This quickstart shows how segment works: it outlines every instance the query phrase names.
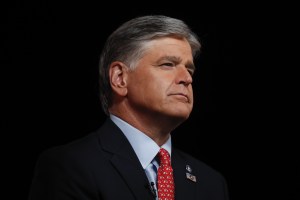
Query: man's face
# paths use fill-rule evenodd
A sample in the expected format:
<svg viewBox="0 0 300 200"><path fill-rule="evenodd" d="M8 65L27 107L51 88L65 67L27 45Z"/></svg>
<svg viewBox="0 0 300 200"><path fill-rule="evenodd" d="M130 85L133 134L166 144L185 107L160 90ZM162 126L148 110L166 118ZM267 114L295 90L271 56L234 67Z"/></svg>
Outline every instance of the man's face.
<svg viewBox="0 0 300 200"><path fill-rule="evenodd" d="M138 112L140 111L151 114L149 116L166 117L171 117L183 120L187 119L192 111L193 103L192 76L194 69L193 58L191 48L189 44L186 40L167 37L155 40L148 43L148 47L143 56L138 62L135 70L134 70L128 74L128 102L131 107Z"/></svg>

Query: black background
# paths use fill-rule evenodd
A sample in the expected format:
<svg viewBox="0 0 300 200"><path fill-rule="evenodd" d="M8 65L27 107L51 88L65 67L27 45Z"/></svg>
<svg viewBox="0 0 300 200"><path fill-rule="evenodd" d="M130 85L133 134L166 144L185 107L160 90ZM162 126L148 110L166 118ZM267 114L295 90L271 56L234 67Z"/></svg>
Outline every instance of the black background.
<svg viewBox="0 0 300 200"><path fill-rule="evenodd" d="M197 69L194 80L195 106L190 118L172 133L174 145L197 157L222 173L228 182L231 200L252 199L268 199L275 198L288 200L295 199L299 193L299 157L296 153L296 132L292 127L293 120L290 113L293 98L289 91L294 80L288 67L288 63L283 57L288 48L284 46L290 34L284 35L290 28L280 13L268 6L257 5L205 4L200 1L198 6L190 2L173 3L151 2L127 3L107 2L83 2L73 3L50 1L46 2L17 2L7 6L3 31L6 35L4 39L3 81L4 101L2 105L2 124L5 129L3 140L4 149L6 184L10 197L17 195L23 199L27 198L36 160L41 152L50 147L63 144L83 136L99 127L105 118L98 99L97 68L100 51L108 35L122 23L133 17L146 14L161 14L182 19L199 35L202 43L202 53L196 61Z"/></svg>

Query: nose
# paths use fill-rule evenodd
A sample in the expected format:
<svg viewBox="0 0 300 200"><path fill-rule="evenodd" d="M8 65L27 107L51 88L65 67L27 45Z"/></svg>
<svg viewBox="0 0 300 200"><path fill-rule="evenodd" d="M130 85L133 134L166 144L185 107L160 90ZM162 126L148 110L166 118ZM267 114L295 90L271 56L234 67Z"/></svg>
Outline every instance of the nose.
<svg viewBox="0 0 300 200"><path fill-rule="evenodd" d="M193 80L192 75L188 69L184 66L183 67L179 67L178 70L179 71L178 74L178 79L177 83L180 84L186 85L187 86L192 83Z"/></svg>

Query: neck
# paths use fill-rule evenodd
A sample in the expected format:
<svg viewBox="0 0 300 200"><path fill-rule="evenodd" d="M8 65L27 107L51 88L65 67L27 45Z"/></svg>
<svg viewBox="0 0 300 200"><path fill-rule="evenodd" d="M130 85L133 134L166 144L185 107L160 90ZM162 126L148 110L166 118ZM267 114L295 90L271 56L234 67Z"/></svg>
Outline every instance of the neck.
<svg viewBox="0 0 300 200"><path fill-rule="evenodd" d="M110 113L118 117L139 130L145 134L158 144L158 146L162 146L168 139L172 130L176 127L174 124L169 122L171 118L167 117L158 117L157 115L149 116L149 113L143 115L138 113L134 113L126 111L118 110L118 112L114 111L115 110L110 110Z"/></svg>

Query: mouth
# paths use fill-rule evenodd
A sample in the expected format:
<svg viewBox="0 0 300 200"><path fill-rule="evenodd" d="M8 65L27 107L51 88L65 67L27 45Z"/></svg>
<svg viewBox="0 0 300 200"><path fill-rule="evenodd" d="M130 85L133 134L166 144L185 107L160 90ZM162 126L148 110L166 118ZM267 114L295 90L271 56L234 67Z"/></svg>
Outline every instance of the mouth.
<svg viewBox="0 0 300 200"><path fill-rule="evenodd" d="M188 95L181 93L174 93L172 94L171 95L171 96L175 96L177 99L182 100L185 102L189 102L189 98Z"/></svg>

